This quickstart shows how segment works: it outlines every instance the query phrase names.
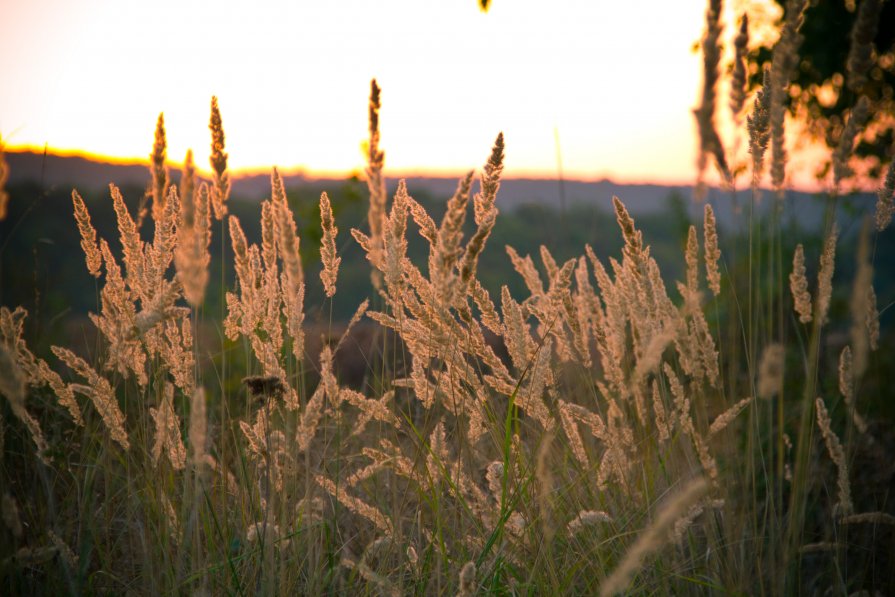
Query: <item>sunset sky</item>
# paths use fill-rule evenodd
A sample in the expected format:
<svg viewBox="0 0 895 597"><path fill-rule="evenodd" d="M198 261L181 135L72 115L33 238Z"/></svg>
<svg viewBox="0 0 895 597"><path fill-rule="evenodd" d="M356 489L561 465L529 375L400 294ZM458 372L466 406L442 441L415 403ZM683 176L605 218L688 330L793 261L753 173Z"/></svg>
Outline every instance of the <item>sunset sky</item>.
<svg viewBox="0 0 895 597"><path fill-rule="evenodd" d="M705 2L701 0L651 1L495 0L489 13L479 11L476 0L291 1L211 2L158 0L153 2L34 0L5 2L0 11L0 67L4 91L0 96L0 134L10 149L28 147L144 160L150 151L156 116L164 110L170 161L178 164L191 147L200 166L207 166L209 99L219 96L232 169L299 168L322 175L362 170L370 78L376 77L383 89L382 141L389 173L453 174L483 164L496 133L505 131L508 176L556 176L556 130L559 138L565 175L570 178L690 183L694 178L696 144L691 110L699 97L701 57L691 49L703 34Z"/></svg>

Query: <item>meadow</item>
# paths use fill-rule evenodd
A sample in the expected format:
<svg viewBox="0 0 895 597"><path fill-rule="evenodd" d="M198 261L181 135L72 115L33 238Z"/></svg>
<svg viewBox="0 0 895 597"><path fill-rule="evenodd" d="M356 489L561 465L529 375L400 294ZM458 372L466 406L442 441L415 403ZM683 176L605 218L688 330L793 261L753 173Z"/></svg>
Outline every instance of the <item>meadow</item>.
<svg viewBox="0 0 895 597"><path fill-rule="evenodd" d="M717 3L710 2L704 41L705 81L696 115L704 172L714 166L725 190L752 189L737 226L721 229L711 202L703 202L700 221L684 224L683 251L664 270L622 198L613 199L614 224L568 257L546 246L521 250L494 244L504 158L513 143L498 134L480 169L464 175L444 207L416 200L403 181L389 194L379 124L382 92L371 81L363 224L346 231L326 191L309 204L290 199L277 169L272 170L270 199L233 215L223 120L215 97L211 103L212 179L202 181L189 159L175 185L168 172L164 120L159 116L152 153L152 186L143 194L108 186L117 229L114 236L96 234L89 203L73 190L71 230L78 230L82 266L94 279L95 294L70 299L89 306L91 331L70 344L35 347L28 311L15 305L0 306L0 500L0 585L4 594L636 594L887 594L895 592L894 426L891 307L895 286L881 263L890 262L895 166L887 163L875 205L855 204L845 191L852 155L869 107L855 82L855 104L838 134L820 230L803 230L781 221L787 175L785 106L805 3L791 2L763 87L747 97L743 74L733 69L730 108L743 129L744 149L725 148L715 126L720 26ZM363 282L340 288L346 245L364 257ZM513 265L514 280L494 279L497 259ZM2 253L7 271L28 255Z"/></svg>

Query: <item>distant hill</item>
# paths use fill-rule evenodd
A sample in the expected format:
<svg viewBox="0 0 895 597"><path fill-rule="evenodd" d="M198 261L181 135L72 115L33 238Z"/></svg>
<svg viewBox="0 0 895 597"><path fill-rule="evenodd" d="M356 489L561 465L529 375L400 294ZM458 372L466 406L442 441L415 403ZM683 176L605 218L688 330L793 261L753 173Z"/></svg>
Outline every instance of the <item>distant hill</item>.
<svg viewBox="0 0 895 597"><path fill-rule="evenodd" d="M71 187L78 187L87 204L96 233L110 242L113 251L119 251L117 219L107 187L110 180L123 188L130 213L136 214L141 192L150 183L147 166L106 164L81 158L12 153L7 158L11 168L9 214L0 224L0 305L26 305L40 327L69 340L76 330L62 330L60 314L70 311L81 316L96 309L96 281L86 272L78 229L72 217ZM492 296L499 296L505 284L514 296L525 295L525 283L514 272L503 247L511 245L523 255L538 255L542 245L549 247L558 261L578 256L588 243L600 257L619 255L622 240L610 205L613 194L623 198L670 285L684 276L682 251L691 221L701 228L703 205L690 199L691 188L654 185L623 185L610 182L565 181L566 211L560 209L558 181L510 179L503 181L497 201L501 214L478 264L479 279ZM319 214L316 203L322 189L329 193L340 230L339 253L342 259L338 292L332 302L325 301L319 284L310 284L306 295L308 321L346 320L354 313L359 298L370 293L369 265L363 252L347 231L367 228L366 184L355 179L315 179L290 175L286 181L302 244L302 253L309 279L313 279L319 267ZM818 253L824 200L792 192L781 205L768 196L759 207L782 206L782 254L791 256L794 244L801 241L812 256ZM260 175L237 177L228 210L240 220L249 243L261 242L258 200L269 195L269 176ZM408 180L409 190L439 222L458 181L451 178L412 177ZM708 196L725 231L744 234L750 221L746 192L738 194L739 212L727 194L713 189ZM876 237L877 290L881 306L891 303L893 295L893 233ZM860 225L855 212L874 209L875 197L866 196L842 201L840 222L843 237L857 235ZM215 224L211 238L211 280L234 279L229 260L216 258L226 251L227 235ZM408 257L416 263L425 264L429 249L421 235L408 233ZM225 301L221 291L232 286L214 284L205 299L208 313L220 313ZM836 276L849 278L855 256L837 252ZM728 244L723 249L732 268L745 255ZM475 225L470 215L464 225L470 235ZM764 223L756 246L764 246ZM724 234L723 239L744 239L734 234ZM176 181L180 173L172 168L170 175ZM392 190L398 181L389 179Z"/></svg>
<svg viewBox="0 0 895 597"><path fill-rule="evenodd" d="M10 169L9 184L28 181L39 182L45 187L52 188L64 185L93 189L101 187L113 182L119 185L136 184L146 184L149 180L149 174L146 166L139 164L113 164L75 156L63 156L30 152L6 151L4 155Z"/></svg>
<svg viewBox="0 0 895 597"><path fill-rule="evenodd" d="M7 152L6 157L10 167L10 183L36 181L49 188L69 186L85 190L101 189L109 183L144 186L149 184L149 172L146 164L111 164L79 157L67 157L29 152ZM611 210L612 196L619 196L632 214L655 214L667 208L669 197L674 192L684 199L692 216L699 217L702 207L690 201L692 186L666 186L655 184L621 184L606 180L591 182L565 180L562 186L566 206L588 204ZM560 184L558 180L542 179L508 178L503 180L498 198L498 206L502 209L513 209L525 204L536 204L561 208ZM821 218L824 203L809 193L788 192L783 214L799 219L803 225L811 225ZM259 200L270 195L269 176L263 173L233 177L233 198L248 200ZM407 182L411 194L424 192L435 198L447 198L454 192L458 179L445 177L408 177ZM726 200L730 194L717 189L710 189L709 200L714 204L720 223L733 225L741 215L736 205ZM286 187L312 186L316 188L333 188L344 183L344 179L326 178L312 178L302 175L286 175ZM737 203L741 206L748 206L749 194L748 190L737 192ZM873 196L859 197L858 203L872 207ZM179 180L179 170L172 168L169 173L174 181ZM394 189L398 179L389 179L389 188Z"/></svg>

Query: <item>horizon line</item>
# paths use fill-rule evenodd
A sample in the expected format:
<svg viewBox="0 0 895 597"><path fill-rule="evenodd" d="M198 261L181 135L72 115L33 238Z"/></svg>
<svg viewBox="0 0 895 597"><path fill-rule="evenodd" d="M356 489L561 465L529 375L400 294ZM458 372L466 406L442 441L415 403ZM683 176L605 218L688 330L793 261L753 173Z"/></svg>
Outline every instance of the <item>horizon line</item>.
<svg viewBox="0 0 895 597"><path fill-rule="evenodd" d="M610 173L587 175L565 172L560 177L557 173L544 170L529 170L509 173L502 176L502 180L561 181L590 184L603 183L633 186L650 186L691 188L696 186L696 177L675 179L619 177ZM8 154L23 154L44 155L62 158L78 158L97 163L112 166L137 166L149 169L150 159L132 156L126 157L113 156L79 149L63 149L37 146L32 144L0 145L0 152ZM275 167L283 177L298 176L308 181L358 178L363 179L363 169L313 170L301 165L287 166L271 165L228 169L232 179L237 180L270 174ZM384 170L387 179L419 178L457 180L462 179L469 170L430 168L414 168L398 170ZM813 185L788 185L786 190L803 193L816 193L829 191L821 182ZM210 179L213 171L193 164L199 177ZM723 189L720 179L716 176L705 182L709 188ZM181 161L166 160L166 166L179 171L185 164ZM878 190L874 187L855 189L859 193L874 193ZM737 191L749 190L749 186L737 187ZM763 193L772 189L760 187Z"/></svg>

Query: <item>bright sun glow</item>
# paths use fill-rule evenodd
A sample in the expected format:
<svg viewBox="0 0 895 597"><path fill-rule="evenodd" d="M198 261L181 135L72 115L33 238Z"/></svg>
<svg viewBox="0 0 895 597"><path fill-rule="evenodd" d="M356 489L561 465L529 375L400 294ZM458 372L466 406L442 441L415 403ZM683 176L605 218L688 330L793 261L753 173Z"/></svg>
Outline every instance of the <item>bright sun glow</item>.
<svg viewBox="0 0 895 597"><path fill-rule="evenodd" d="M362 169L369 81L375 76L383 89L382 138L389 173L455 173L483 163L495 135L502 130L507 138L507 174L513 176L555 176L557 131L566 176L584 179L607 177L622 181L693 182L696 142L691 111L699 94L701 59L692 49L704 26L705 2L496 0L488 14L479 12L476 0L296 2L202 2L190 0L150 2L36 0L6 3L0 23L0 65L5 91L0 97L0 132L10 147L44 147L127 159L147 157L157 114L165 111L169 160L179 163L192 147L199 165L208 164L208 113L211 94L219 96L232 169L302 168L313 173L343 173Z"/></svg>

